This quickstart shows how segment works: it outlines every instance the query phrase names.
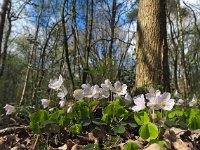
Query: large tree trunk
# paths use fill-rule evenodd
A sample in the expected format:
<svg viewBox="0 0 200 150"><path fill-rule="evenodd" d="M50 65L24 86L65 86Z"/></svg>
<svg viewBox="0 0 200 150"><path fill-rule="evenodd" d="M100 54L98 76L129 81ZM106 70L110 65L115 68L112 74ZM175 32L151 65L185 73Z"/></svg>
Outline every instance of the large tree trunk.
<svg viewBox="0 0 200 150"><path fill-rule="evenodd" d="M158 84L162 86L163 86L163 90L165 90L169 91L170 89L169 75L168 58L168 50L166 36L166 14L165 10L166 2L165 0L143 0L139 1L139 7L137 27L136 42L137 43L136 48L136 62L137 60L136 69L136 88L139 88L144 86L145 85L154 84Z"/></svg>

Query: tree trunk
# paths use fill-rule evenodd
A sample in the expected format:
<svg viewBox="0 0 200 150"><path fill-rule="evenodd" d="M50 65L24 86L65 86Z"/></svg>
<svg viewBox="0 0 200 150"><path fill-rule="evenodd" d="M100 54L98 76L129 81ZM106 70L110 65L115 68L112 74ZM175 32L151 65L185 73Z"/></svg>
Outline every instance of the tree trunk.
<svg viewBox="0 0 200 150"><path fill-rule="evenodd" d="M184 36L182 23L181 8L180 4L180 0L176 0L177 8L177 26L179 35L178 44L180 49L181 55L181 65L183 80L183 92L185 97L187 97L188 93L188 79L187 70L186 66L187 68L185 61L184 43Z"/></svg>
<svg viewBox="0 0 200 150"><path fill-rule="evenodd" d="M87 38L88 36L86 43L86 50L84 66L83 71L83 77L82 82L83 84L86 83L87 79L87 77L89 69L89 57L91 49L92 32L93 28L93 10L94 4L93 0L91 0L90 5L90 14L89 27L85 27L89 29L86 29L87 32L86 33ZM87 5L86 8L86 14L88 10L87 11L88 7ZM86 20L86 22L89 22L87 20ZM85 18L88 19L88 17ZM87 23L85 23L87 24L89 23Z"/></svg>
<svg viewBox="0 0 200 150"><path fill-rule="evenodd" d="M11 9L11 2L9 2L10 4L7 11L8 11L7 16L8 24L8 28L6 33L3 47L3 51L0 55L1 55L0 60L1 67L0 70L0 77L3 76L3 72L4 72L5 65L7 54L8 44L11 31L12 26L10 13ZM2 47L1 45L0 47Z"/></svg>
<svg viewBox="0 0 200 150"><path fill-rule="evenodd" d="M168 58L168 49L166 37L166 14L165 10L166 2L165 0L140 0L139 2L138 23L137 21L136 47L136 88L139 88L145 86L143 85L156 84L160 85L164 88L162 89L169 91L170 89L169 75Z"/></svg>
<svg viewBox="0 0 200 150"><path fill-rule="evenodd" d="M68 41L68 39L66 33L65 18L65 5L67 2L67 0L64 0L61 12L62 21L63 37L63 44L64 48L63 46L65 53L65 58L67 65L68 69L71 82L71 85L73 91L75 89L74 84L74 78L72 73L70 61L69 56Z"/></svg>
<svg viewBox="0 0 200 150"><path fill-rule="evenodd" d="M110 70L109 75L110 75L109 78L111 79L113 77L112 72L114 71L112 71L113 69L112 60L113 62L112 58L113 52L113 48L115 33L115 25L116 11L117 7L116 0L113 0L112 5L112 9L111 16L110 25L111 35L110 39L109 52L109 59L108 64L109 62L109 72Z"/></svg>
<svg viewBox="0 0 200 150"><path fill-rule="evenodd" d="M168 19L170 27L170 40L172 44L174 53L173 52L171 53L173 61L174 71L174 79L173 77L175 89L179 92L180 92L178 82L178 47L175 41L174 32L174 27L172 22L170 18L170 13L168 16Z"/></svg>
<svg viewBox="0 0 200 150"><path fill-rule="evenodd" d="M2 50L2 46L3 38L3 34L5 21L7 10L8 10L9 0L4 0L1 8L0 17L0 59L2 59L2 54L1 56ZM2 69L2 65L1 68L0 69Z"/></svg>

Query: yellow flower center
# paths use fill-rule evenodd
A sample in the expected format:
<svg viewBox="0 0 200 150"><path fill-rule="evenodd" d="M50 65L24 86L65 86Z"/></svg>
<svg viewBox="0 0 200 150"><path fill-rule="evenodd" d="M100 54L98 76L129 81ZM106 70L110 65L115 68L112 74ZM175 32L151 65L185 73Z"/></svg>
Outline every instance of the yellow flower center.
<svg viewBox="0 0 200 150"><path fill-rule="evenodd" d="M166 106L166 102L163 101L162 104L163 108L164 107Z"/></svg>
<svg viewBox="0 0 200 150"><path fill-rule="evenodd" d="M116 90L117 93L120 93L121 91L120 87L119 89L118 87Z"/></svg>

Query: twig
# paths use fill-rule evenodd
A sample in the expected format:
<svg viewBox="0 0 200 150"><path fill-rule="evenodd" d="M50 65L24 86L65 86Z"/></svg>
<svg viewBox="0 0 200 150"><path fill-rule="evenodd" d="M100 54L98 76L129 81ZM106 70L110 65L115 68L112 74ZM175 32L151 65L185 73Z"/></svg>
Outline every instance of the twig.
<svg viewBox="0 0 200 150"><path fill-rule="evenodd" d="M26 126L22 126L20 127L8 127L0 130L0 136L4 136L8 134L11 134L22 129L28 129L28 127Z"/></svg>
<svg viewBox="0 0 200 150"><path fill-rule="evenodd" d="M32 150L36 150L35 149L38 142L39 138L40 135L37 135L36 139L32 148Z"/></svg>

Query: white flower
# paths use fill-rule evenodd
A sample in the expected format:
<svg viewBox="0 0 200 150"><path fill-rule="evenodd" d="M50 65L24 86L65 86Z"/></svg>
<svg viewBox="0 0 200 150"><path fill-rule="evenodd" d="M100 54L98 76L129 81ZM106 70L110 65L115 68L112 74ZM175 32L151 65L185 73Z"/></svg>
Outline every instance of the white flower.
<svg viewBox="0 0 200 150"><path fill-rule="evenodd" d="M14 111L15 113L15 107L11 105L7 104L4 106L4 108L6 111L6 115L9 115L13 113Z"/></svg>
<svg viewBox="0 0 200 150"><path fill-rule="evenodd" d="M134 99L135 107L134 105L131 109L135 112L137 112L141 110L145 109L145 102L144 95L142 94L140 95L139 95L135 98Z"/></svg>
<svg viewBox="0 0 200 150"><path fill-rule="evenodd" d="M63 108L65 105L65 100L60 100L62 101L59 101L60 108Z"/></svg>
<svg viewBox="0 0 200 150"><path fill-rule="evenodd" d="M64 99L68 92L66 88L64 88L66 87L62 85L60 89L60 93L59 91L57 95L61 100Z"/></svg>
<svg viewBox="0 0 200 150"><path fill-rule="evenodd" d="M195 105L196 103L197 105L197 101L195 96L193 96L192 101L189 102L189 107L191 107Z"/></svg>
<svg viewBox="0 0 200 150"><path fill-rule="evenodd" d="M90 88L87 94L85 94L83 95L87 98L92 98L94 94L94 90L93 92L94 88L94 86L90 87Z"/></svg>
<svg viewBox="0 0 200 150"><path fill-rule="evenodd" d="M155 98L161 95L161 92L159 90L155 90L152 86L149 90L149 93L145 94L146 98L146 99L150 100Z"/></svg>
<svg viewBox="0 0 200 150"><path fill-rule="evenodd" d="M103 88L102 89L102 97L107 98L110 96L110 92L107 90Z"/></svg>
<svg viewBox="0 0 200 150"><path fill-rule="evenodd" d="M89 94L91 88L90 84L82 84L82 86L81 86L83 89L83 95L85 96Z"/></svg>
<svg viewBox="0 0 200 150"><path fill-rule="evenodd" d="M149 102L147 102L147 106L151 108L151 109L158 110L159 108L159 96L155 97L151 97L149 100L148 98Z"/></svg>
<svg viewBox="0 0 200 150"><path fill-rule="evenodd" d="M114 87L112 91L118 95L116 96L120 96L119 97L126 94L127 92L127 85L125 84L121 85L121 84L118 80L114 85Z"/></svg>
<svg viewBox="0 0 200 150"><path fill-rule="evenodd" d="M44 109L48 107L49 107L49 105L50 101L47 99L41 99L41 103L42 103Z"/></svg>
<svg viewBox="0 0 200 150"><path fill-rule="evenodd" d="M95 85L93 89L93 98L96 99L101 99L102 97L102 88L98 88L100 87L97 85Z"/></svg>
<svg viewBox="0 0 200 150"><path fill-rule="evenodd" d="M127 93L125 96L125 101L126 105L131 105L133 102L132 97Z"/></svg>
<svg viewBox="0 0 200 150"><path fill-rule="evenodd" d="M59 99L64 99L66 95L65 94L63 91L59 91L61 92L58 92L57 97L61 98Z"/></svg>
<svg viewBox="0 0 200 150"><path fill-rule="evenodd" d="M67 113L70 113L72 111L73 105L74 104L70 103L68 105Z"/></svg>
<svg viewBox="0 0 200 150"><path fill-rule="evenodd" d="M179 99L176 104L177 105L179 106L183 104L184 102L184 100L180 99Z"/></svg>
<svg viewBox="0 0 200 150"><path fill-rule="evenodd" d="M180 95L177 90L175 90L174 95L175 97L179 98L180 96Z"/></svg>
<svg viewBox="0 0 200 150"><path fill-rule="evenodd" d="M106 90L107 89L108 90L112 90L113 86L112 88L112 84L109 79L106 79L104 83L105 84L101 84L101 87Z"/></svg>
<svg viewBox="0 0 200 150"><path fill-rule="evenodd" d="M172 110L172 109L174 105L175 104L174 99L170 99L171 95L170 93L166 92L162 94L159 98L159 105L161 109L166 110Z"/></svg>
<svg viewBox="0 0 200 150"><path fill-rule="evenodd" d="M49 83L48 87L55 90L59 90L61 86L63 83L63 79L61 75L60 75L58 80L56 79L54 80L50 79L50 83Z"/></svg>
<svg viewBox="0 0 200 150"><path fill-rule="evenodd" d="M82 89L78 89L74 91L73 95L76 100L83 99L84 98L83 91Z"/></svg>

